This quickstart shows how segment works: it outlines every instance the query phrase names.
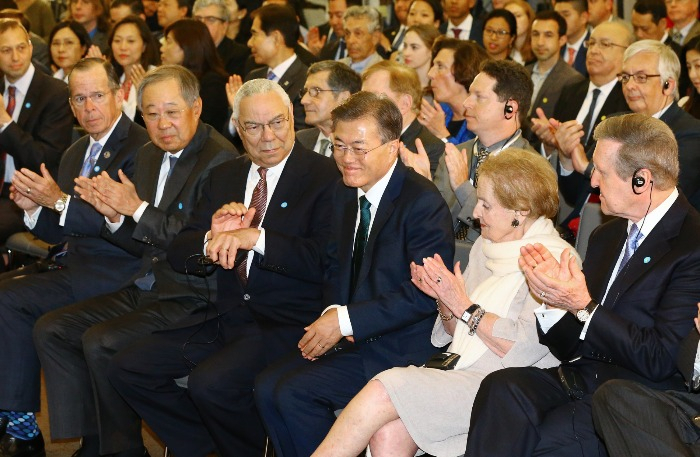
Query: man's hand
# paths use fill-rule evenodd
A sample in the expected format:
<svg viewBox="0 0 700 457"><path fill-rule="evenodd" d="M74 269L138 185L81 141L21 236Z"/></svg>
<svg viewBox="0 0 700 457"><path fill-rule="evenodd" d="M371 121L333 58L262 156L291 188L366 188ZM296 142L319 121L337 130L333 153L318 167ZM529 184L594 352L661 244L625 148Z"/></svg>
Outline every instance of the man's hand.
<svg viewBox="0 0 700 457"><path fill-rule="evenodd" d="M229 79L225 87L228 101L230 107L233 108L235 96L243 84L242 79L239 75L234 74L229 77Z"/></svg>
<svg viewBox="0 0 700 457"><path fill-rule="evenodd" d="M134 185L124 173L122 170L118 170L118 175L121 182L114 181L104 170L101 174L94 177L94 185L97 198L101 201L115 210L120 214L126 216L132 216L142 203L144 201L139 198Z"/></svg>
<svg viewBox="0 0 700 457"><path fill-rule="evenodd" d="M40 206L20 192L17 189L14 185L11 185L9 191L10 191L9 198L14 201L17 206L21 209L28 213L29 215L33 215Z"/></svg>
<svg viewBox="0 0 700 457"><path fill-rule="evenodd" d="M421 103L421 110L418 119L419 123L426 127L434 135L438 138L445 138L450 136L450 134L446 127L445 114L441 106L437 101L433 101L433 104L422 98Z"/></svg>
<svg viewBox="0 0 700 457"><path fill-rule="evenodd" d="M307 39L307 46L310 52L317 56L318 56L321 50L324 46L327 40L327 36L321 36L320 32L318 27L313 27L308 30Z"/></svg>
<svg viewBox="0 0 700 457"><path fill-rule="evenodd" d="M255 208L248 209L241 203L232 202L226 204L217 210L211 218L211 236L213 237L222 232L229 232L243 228L249 228L255 214Z"/></svg>
<svg viewBox="0 0 700 457"><path fill-rule="evenodd" d="M698 303L698 313L697 317L694 318L694 322L697 330L700 332L700 303Z"/></svg>
<svg viewBox="0 0 700 457"><path fill-rule="evenodd" d="M221 232L213 236L206 247L206 255L225 269L233 269L237 253L239 249L248 251L254 247L260 235L260 230L256 228L243 228L234 231L226 232Z"/></svg>
<svg viewBox="0 0 700 457"><path fill-rule="evenodd" d="M414 169L418 173L430 180L432 180L432 176L430 170L430 160L420 139L416 139L416 145L417 153L414 153L405 147L404 143L400 143L399 154L402 161L406 166Z"/></svg>
<svg viewBox="0 0 700 457"><path fill-rule="evenodd" d="M301 351L303 357L309 360L314 360L325 353L342 338L338 317L338 313L336 308L332 308L325 313L309 326L305 328L306 332L298 344L298 347Z"/></svg>
<svg viewBox="0 0 700 457"><path fill-rule="evenodd" d="M537 117L530 120L532 124L531 129L542 142L549 148L558 148L555 136L555 132L560 122L555 119L548 119L541 108L537 108L536 111Z"/></svg>
<svg viewBox="0 0 700 457"><path fill-rule="evenodd" d="M445 148L445 161L448 172L450 184L453 191L469 179L469 160L466 149L459 151L455 145L448 143Z"/></svg>
<svg viewBox="0 0 700 457"><path fill-rule="evenodd" d="M1 93L0 94L0 126L2 126L12 121L12 118L8 113L5 107L4 99Z"/></svg>
<svg viewBox="0 0 700 457"><path fill-rule="evenodd" d="M15 172L12 180L12 184L15 188L16 192L29 199L37 204L48 208L53 209L55 203L62 197L63 193L44 164L40 165L41 176L25 167Z"/></svg>
<svg viewBox="0 0 700 457"><path fill-rule="evenodd" d="M80 176L74 180L75 184L74 189L77 195L79 195L80 199L86 202L92 206L101 214L111 220L115 219L120 215L115 209L104 203L98 197L95 188L95 184L92 179Z"/></svg>

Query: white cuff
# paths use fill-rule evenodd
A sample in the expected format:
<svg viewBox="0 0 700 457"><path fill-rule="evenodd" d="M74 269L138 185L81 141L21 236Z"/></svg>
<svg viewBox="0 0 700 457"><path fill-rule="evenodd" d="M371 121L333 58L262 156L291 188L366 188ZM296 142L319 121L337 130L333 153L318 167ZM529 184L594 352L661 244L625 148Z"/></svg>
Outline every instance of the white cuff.
<svg viewBox="0 0 700 457"><path fill-rule="evenodd" d="M59 224L61 227L65 226L65 221L66 219L71 198L72 197L68 196L65 202L65 206L63 211L61 212L59 220Z"/></svg>
<svg viewBox="0 0 700 457"><path fill-rule="evenodd" d="M38 221L39 216L43 207L39 206L35 212L31 215L28 214L27 211L24 211L23 221L26 227L30 230L34 229Z"/></svg>
<svg viewBox="0 0 700 457"><path fill-rule="evenodd" d="M353 335L352 325L350 321L349 314L346 306L343 306L336 304L327 307L321 314L321 315L325 314L328 310L335 308L337 309L337 312L341 334L345 337Z"/></svg>
<svg viewBox="0 0 700 457"><path fill-rule="evenodd" d="M260 234L258 239L256 243L253 247L253 250L259 254L263 256L265 255L266 240L265 237L265 229L263 228L259 228Z"/></svg>
<svg viewBox="0 0 700 457"><path fill-rule="evenodd" d="M588 326L589 328L590 323L598 308L597 306L590 315L586 322L585 322L582 330L580 336L579 335L580 340L584 340L587 332Z"/></svg>
<svg viewBox="0 0 700 457"><path fill-rule="evenodd" d="M106 226L111 233L115 232L120 228L124 221L125 216L121 215L120 214L120 218L118 222L112 222L107 218L105 217L106 222Z"/></svg>
<svg viewBox="0 0 700 457"><path fill-rule="evenodd" d="M139 221L149 204L148 202L144 201L143 201L139 207L137 209L132 216L132 217L137 224Z"/></svg>
<svg viewBox="0 0 700 457"><path fill-rule="evenodd" d="M557 322L563 318L567 311L560 309L553 308L548 310L543 303L541 306L534 310L535 315L540 325L542 332L546 334Z"/></svg>

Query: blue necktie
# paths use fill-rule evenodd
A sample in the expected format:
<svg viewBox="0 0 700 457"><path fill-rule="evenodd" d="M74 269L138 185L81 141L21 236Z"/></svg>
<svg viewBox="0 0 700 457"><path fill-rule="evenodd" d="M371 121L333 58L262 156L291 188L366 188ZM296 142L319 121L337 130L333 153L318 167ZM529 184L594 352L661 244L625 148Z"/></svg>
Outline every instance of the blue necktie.
<svg viewBox="0 0 700 457"><path fill-rule="evenodd" d="M639 241L643 238L643 234L639 230L638 226L634 223L630 229L625 246L625 252L619 266L618 270L618 274L622 270L636 250L638 246Z"/></svg>
<svg viewBox="0 0 700 457"><path fill-rule="evenodd" d="M80 176L83 177L89 177L94 166L97 160L97 156L102 148L101 144L96 142L91 147L89 155L85 160L81 169Z"/></svg>
<svg viewBox="0 0 700 457"><path fill-rule="evenodd" d="M274 81L276 77L276 76L273 71L269 70L267 74L267 79L270 80Z"/></svg>

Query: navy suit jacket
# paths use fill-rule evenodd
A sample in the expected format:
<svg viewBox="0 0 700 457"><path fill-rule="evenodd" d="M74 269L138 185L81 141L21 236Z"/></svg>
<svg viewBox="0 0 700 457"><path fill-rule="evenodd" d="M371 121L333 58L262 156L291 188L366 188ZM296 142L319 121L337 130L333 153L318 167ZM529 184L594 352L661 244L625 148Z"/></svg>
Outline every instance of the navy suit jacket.
<svg viewBox="0 0 700 457"><path fill-rule="evenodd" d="M688 198L692 206L700 211L700 121L681 108L674 101L660 118L664 122L671 128L678 144L680 172L678 186Z"/></svg>
<svg viewBox="0 0 700 457"><path fill-rule="evenodd" d="M32 232L40 238L52 244L67 241L67 254L61 262L68 266L74 296L79 300L114 291L127 285L132 275L138 271L141 260L107 241L100 236L105 220L93 207L74 195L74 179L80 174L90 138L86 135L71 146L64 154L55 180L63 192L73 196L68 206L64 226L59 225L59 214L44 207ZM146 130L132 122L126 115L122 115L115 128L100 153L90 176L106 171L113 179L118 180L117 171L121 169L129 177L133 176L135 165L136 151L149 140Z"/></svg>
<svg viewBox="0 0 700 457"><path fill-rule="evenodd" d="M485 16L480 15L476 16L472 13L473 20L471 29L469 35L468 39L476 42L483 47L483 34L484 22ZM439 27L439 32L443 35L447 33L448 26L448 22L442 22ZM460 37L460 39L465 39L464 37Z"/></svg>
<svg viewBox="0 0 700 457"><path fill-rule="evenodd" d="M572 67L581 74L588 79L589 74L586 66L586 62L587 48L582 45L577 53ZM561 48L560 52L560 56L564 62L567 62L568 58L566 51L567 47L566 45ZM586 41L590 39L591 31L589 28L583 41Z"/></svg>
<svg viewBox="0 0 700 457"><path fill-rule="evenodd" d="M581 342L579 335L583 326L572 313L568 313L545 334L540 333L540 341L547 346L558 359L565 361L581 358L569 364L580 370L586 382L587 391L591 393L603 382L616 378L633 380L653 388L683 390L683 381L675 363L681 342L693 325L693 317L697 315L697 303L700 299L700 217L681 193L669 210L646 238L613 282L603 305L598 307L591 319L585 339ZM619 255L627 239L627 219L617 218L595 229L592 234L583 268L589 292L594 300L601 302Z"/></svg>
<svg viewBox="0 0 700 457"><path fill-rule="evenodd" d="M453 265L454 241L451 218L445 201L432 183L405 166L399 160L382 197L371 228L355 290L351 290L351 273L354 238L358 209L358 191L339 182L336 189L333 206L333 236L328 248L325 299L327 304L347 304L357 350L362 356L367 379L392 366L422 365L435 350L430 341L430 335L436 318L435 301L416 288L410 281L410 262L422 263L422 259L440 253L446 265Z"/></svg>

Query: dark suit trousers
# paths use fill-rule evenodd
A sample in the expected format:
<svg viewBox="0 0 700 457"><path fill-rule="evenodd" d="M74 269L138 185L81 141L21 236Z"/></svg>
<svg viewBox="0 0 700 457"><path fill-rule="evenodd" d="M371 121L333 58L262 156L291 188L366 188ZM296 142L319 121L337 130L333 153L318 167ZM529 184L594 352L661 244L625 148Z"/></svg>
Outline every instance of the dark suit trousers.
<svg viewBox="0 0 700 457"><path fill-rule="evenodd" d="M37 319L49 311L71 304L75 301L69 272L65 269L43 273L17 277L0 282L0 365L2 369L2 382L0 382L0 410L35 412L40 409L40 367L32 339L32 329Z"/></svg>
<svg viewBox="0 0 700 457"><path fill-rule="evenodd" d="M0 196L0 245L4 244L8 237L15 233L21 232L25 230L23 219L22 211L18 208L14 202L5 196Z"/></svg>
<svg viewBox="0 0 700 457"><path fill-rule="evenodd" d="M544 456L551 457L606 456L605 448L595 434L591 413L591 395L586 395L580 400L571 400L559 382L556 368L546 369L528 367L499 370L487 376L482 382L474 402L467 446L465 456L514 457Z"/></svg>
<svg viewBox="0 0 700 457"><path fill-rule="evenodd" d="M613 380L602 385L593 396L593 416L596 429L602 437L609 453L613 457L633 456L638 457L652 456L677 457L690 457L700 455L700 429L692 420L700 411L700 394L676 391L663 392L649 388L637 383L625 380Z"/></svg>
<svg viewBox="0 0 700 457"><path fill-rule="evenodd" d="M99 434L102 455L133 449L142 446L140 419L109 383L106 376L107 367L113 355L139 337L148 335L188 316L197 305L193 299L180 302L159 301L156 292L143 291L132 285L119 291L80 302L47 314L38 320L34 329L34 340L45 374L52 438L59 439Z"/></svg>
<svg viewBox="0 0 700 457"><path fill-rule="evenodd" d="M263 372L256 381L255 394L257 405L270 439L274 446L277 457L307 457L312 454L328 433L336 418L335 411L344 408L347 404L368 382L361 354L353 350L344 351L323 356L312 362L302 358L298 351Z"/></svg>
<svg viewBox="0 0 700 457"><path fill-rule="evenodd" d="M204 456L216 448L220 456L227 457L259 457L264 453L265 433L255 408L253 397L254 378L266 365L265 359L266 343L259 328L246 308L239 308L197 325L160 332L139 341L118 354L110 365L108 376L116 388L172 451L175 455L191 457ZM177 385L174 380L189 376L186 389Z"/></svg>

